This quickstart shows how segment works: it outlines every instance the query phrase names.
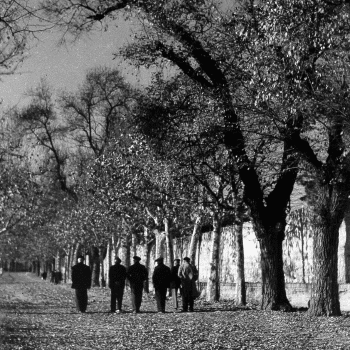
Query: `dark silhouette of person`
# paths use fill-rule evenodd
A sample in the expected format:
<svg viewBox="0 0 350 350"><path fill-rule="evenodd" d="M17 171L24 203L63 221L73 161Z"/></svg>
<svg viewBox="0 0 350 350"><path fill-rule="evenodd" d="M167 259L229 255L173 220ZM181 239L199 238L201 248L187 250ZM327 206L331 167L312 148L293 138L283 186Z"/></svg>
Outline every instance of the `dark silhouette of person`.
<svg viewBox="0 0 350 350"><path fill-rule="evenodd" d="M126 268L121 263L121 258L116 257L115 261L115 265L112 265L109 270L109 287L111 290L111 313L117 312L118 313L122 312L122 303L124 292L126 276ZM118 308L116 308L116 301L118 304Z"/></svg>
<svg viewBox="0 0 350 350"><path fill-rule="evenodd" d="M131 291L131 298L133 313L140 313L140 308L142 301L142 295L144 287L144 283L148 280L148 272L145 266L140 263L141 258L137 256L133 257L134 264L130 266L127 270L127 278L129 282Z"/></svg>
<svg viewBox="0 0 350 350"><path fill-rule="evenodd" d="M87 310L88 298L87 290L91 288L91 272L90 267L83 263L84 257L80 255L77 259L77 264L72 267L72 288L75 289L75 298L77 310L83 313Z"/></svg>
<svg viewBox="0 0 350 350"><path fill-rule="evenodd" d="M157 309L159 313L165 313L166 297L167 290L170 286L171 274L170 268L164 264L163 257L160 257L154 261L158 264L155 268L152 276L152 280L155 292L155 296L157 304Z"/></svg>
<svg viewBox="0 0 350 350"><path fill-rule="evenodd" d="M179 268L178 275L181 279L182 293L182 304L183 302L182 312L188 312L186 311L194 312L194 300L197 295L197 291L195 282L198 278L198 272L195 266L190 263L190 258L186 257L183 260L183 262Z"/></svg>
<svg viewBox="0 0 350 350"><path fill-rule="evenodd" d="M174 265L171 269L171 279L170 283L171 293L173 304L174 309L177 310L179 306L178 305L178 292L181 286L181 280L178 275L178 271L180 266L180 259L175 259L174 261Z"/></svg>
<svg viewBox="0 0 350 350"><path fill-rule="evenodd" d="M45 280L47 279L47 273L45 270L42 274L42 279Z"/></svg>

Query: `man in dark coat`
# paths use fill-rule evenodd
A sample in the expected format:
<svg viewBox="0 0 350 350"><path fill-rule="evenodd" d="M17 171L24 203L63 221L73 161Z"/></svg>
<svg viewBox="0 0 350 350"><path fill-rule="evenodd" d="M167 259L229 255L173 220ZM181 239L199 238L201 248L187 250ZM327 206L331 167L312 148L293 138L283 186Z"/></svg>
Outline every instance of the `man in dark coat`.
<svg viewBox="0 0 350 350"><path fill-rule="evenodd" d="M87 290L91 288L91 272L90 267L83 263L84 259L83 255L78 257L77 259L78 263L72 267L72 288L75 289L75 297L77 310L84 313L86 311L88 300Z"/></svg>
<svg viewBox="0 0 350 350"><path fill-rule="evenodd" d="M126 268L121 263L121 259L116 256L115 265L110 266L109 273L109 287L111 290L111 312L113 313L115 312L120 313L122 310L122 303L125 285L126 275ZM118 307L116 310L116 300L118 303Z"/></svg>
<svg viewBox="0 0 350 350"><path fill-rule="evenodd" d="M140 263L141 258L137 256L133 256L134 264L130 266L127 270L127 278L129 282L131 291L131 300L133 309L133 313L139 313L142 300L142 296L144 284L148 279L148 272L145 266Z"/></svg>
<svg viewBox="0 0 350 350"><path fill-rule="evenodd" d="M198 271L194 265L190 264L190 258L185 257L183 262L179 268L178 275L181 279L182 293L182 301L183 305L182 312L188 312L186 311L194 312L194 300L198 293L195 282L198 278Z"/></svg>
<svg viewBox="0 0 350 350"><path fill-rule="evenodd" d="M154 261L158 264L155 268L152 276L152 280L155 292L155 297L156 299L158 312L165 313L166 295L167 289L170 286L171 274L170 268L164 264L162 256L160 257Z"/></svg>
<svg viewBox="0 0 350 350"><path fill-rule="evenodd" d="M180 288L181 284L181 280L178 275L178 271L180 266L180 259L175 259L174 261L174 265L171 269L171 278L170 285L172 298L173 302L173 306L176 311L178 308L178 291Z"/></svg>

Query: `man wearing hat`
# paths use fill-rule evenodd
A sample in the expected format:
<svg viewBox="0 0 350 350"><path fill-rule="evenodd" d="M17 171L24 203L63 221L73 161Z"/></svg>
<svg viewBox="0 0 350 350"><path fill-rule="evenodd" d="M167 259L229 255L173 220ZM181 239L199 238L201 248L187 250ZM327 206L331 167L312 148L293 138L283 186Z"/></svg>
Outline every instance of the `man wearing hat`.
<svg viewBox="0 0 350 350"><path fill-rule="evenodd" d="M195 266L190 263L190 258L186 257L183 260L183 262L179 268L178 275L181 280L182 290L182 301L183 305L182 312L186 312L188 311L193 312L194 302L195 296L196 298L198 293L195 282L198 278L198 272Z"/></svg>
<svg viewBox="0 0 350 350"><path fill-rule="evenodd" d="M155 293L155 297L156 299L158 312L165 313L166 295L167 289L170 286L171 274L170 268L164 264L163 257L160 257L154 261L158 264L157 265L154 270L152 277L152 282L154 287Z"/></svg>
<svg viewBox="0 0 350 350"><path fill-rule="evenodd" d="M112 265L109 270L109 287L111 290L111 312L113 313L115 312L120 313L122 310L122 303L125 285L126 275L126 268L121 263L121 259L117 256L115 260L115 265ZM116 301L118 303L118 307L116 310Z"/></svg>
<svg viewBox="0 0 350 350"><path fill-rule="evenodd" d="M133 257L134 264L130 266L127 270L127 278L129 282L131 290L131 300L134 313L139 313L142 300L142 296L144 284L148 279L148 272L145 266L140 263L141 258L137 256Z"/></svg>
<svg viewBox="0 0 350 350"><path fill-rule="evenodd" d="M75 289L75 297L77 310L83 313L86 311L88 300L87 290L91 288L91 272L90 267L83 263L84 257L81 255L77 257L77 264L72 267L72 288Z"/></svg>
<svg viewBox="0 0 350 350"><path fill-rule="evenodd" d="M180 266L180 258L179 260L178 258L174 260L174 265L171 269L171 280L170 285L172 298L173 302L173 306L176 311L178 308L178 291L180 288L181 284L181 280L178 275L178 271Z"/></svg>

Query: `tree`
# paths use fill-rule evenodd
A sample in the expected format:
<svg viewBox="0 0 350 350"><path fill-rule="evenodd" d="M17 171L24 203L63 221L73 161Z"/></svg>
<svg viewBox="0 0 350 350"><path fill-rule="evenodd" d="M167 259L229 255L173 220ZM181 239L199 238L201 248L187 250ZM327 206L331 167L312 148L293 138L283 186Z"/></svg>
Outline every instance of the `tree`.
<svg viewBox="0 0 350 350"><path fill-rule="evenodd" d="M151 65L166 61L171 63L191 79L203 93L216 102L217 108L216 112L220 117L221 123L217 125L217 136L225 147L231 160L235 162L241 179L245 187L245 200L250 210L256 234L260 242L263 284L262 309L291 309L285 290L282 255L282 244L286 222L286 212L297 172L298 156L292 149L288 138L279 143L281 148L278 170L274 177L274 185L266 192L261 181L261 177L251 156L242 123L242 110L237 103L245 85L250 79L250 73L241 68L245 65L245 57L242 53L244 41L240 35L242 27L238 21L241 17L230 10L221 11L214 1L193 0L184 2L147 1L138 2L130 1L100 3L96 1L87 6L82 2L73 4L68 1L56 2L46 1L45 10L55 16L60 13L59 23L77 34L90 30L94 21L100 21L108 17L113 19L121 9L140 14L144 30L137 34L137 40L122 52L125 57L132 60L137 65ZM293 115L287 115L283 121L289 131L295 134L299 133L299 127Z"/></svg>

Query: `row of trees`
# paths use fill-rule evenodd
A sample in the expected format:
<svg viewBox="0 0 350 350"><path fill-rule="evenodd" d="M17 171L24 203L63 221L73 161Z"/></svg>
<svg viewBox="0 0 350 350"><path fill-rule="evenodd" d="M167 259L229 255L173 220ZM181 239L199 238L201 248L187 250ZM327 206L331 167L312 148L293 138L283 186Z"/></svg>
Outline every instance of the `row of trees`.
<svg viewBox="0 0 350 350"><path fill-rule="evenodd" d="M236 227L237 243L241 242L242 223L250 218L260 244L262 279L262 309L290 310L291 306L286 296L283 268L282 248L291 193L299 175L307 191L307 198L314 217L314 278L309 313L313 315L340 315L337 276L338 231L346 210L350 193L348 123L349 106L347 101L349 76L348 35L349 18L347 1L299 0L256 2L243 0L230 5L213 0L169 1L155 0L92 1L46 0L38 7L39 15L77 37L94 29L96 24L117 21L120 14L140 24L132 43L116 54L137 66L168 68L172 77L165 79L158 73L144 91L137 91L124 82L119 72L101 69L90 72L77 93L60 94L56 102L49 87L43 84L34 91L32 104L9 115L15 122L9 138L20 142L18 158L7 149L3 174L4 234L11 232L10 239L26 240L38 255L58 249L66 249L73 244L87 244L97 247L106 245L111 236L123 253L134 233L148 248L153 235L159 243L163 233L167 242L168 256L172 257L172 236L186 233L193 227L193 248L199 233L198 226L210 223L213 234L211 269L207 293L209 300L217 297L220 232L224 222L229 222ZM244 274L240 268L240 278L244 283ZM9 222L14 222L15 236Z"/></svg>

